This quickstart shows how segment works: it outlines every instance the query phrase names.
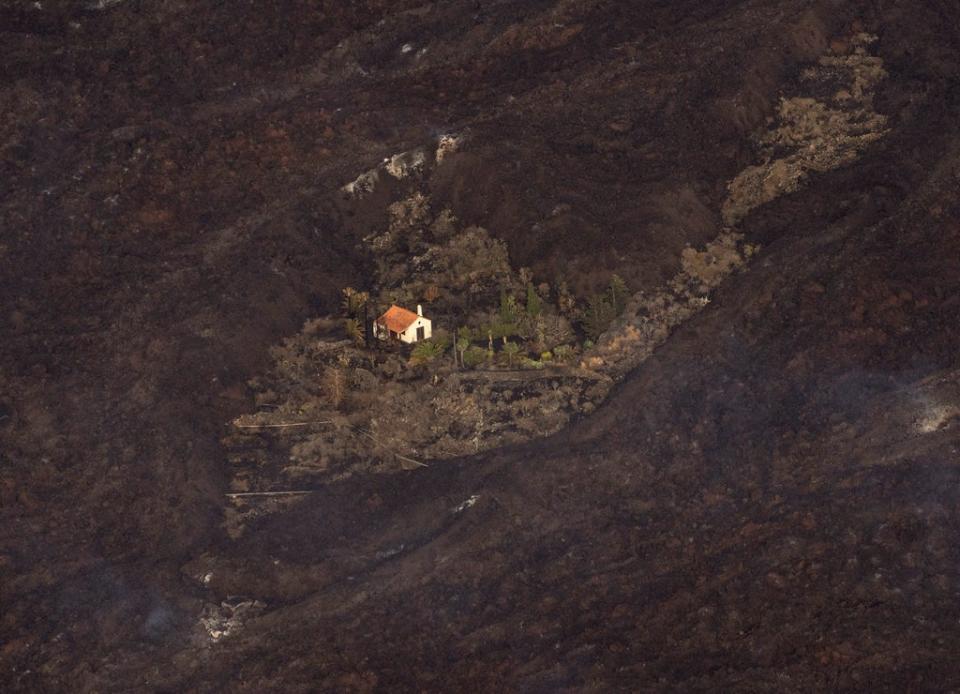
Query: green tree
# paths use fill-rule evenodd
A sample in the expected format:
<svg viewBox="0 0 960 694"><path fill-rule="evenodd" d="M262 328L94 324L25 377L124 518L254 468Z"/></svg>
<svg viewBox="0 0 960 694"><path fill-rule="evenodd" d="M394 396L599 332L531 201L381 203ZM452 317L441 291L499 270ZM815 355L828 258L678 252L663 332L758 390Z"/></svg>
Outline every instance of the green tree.
<svg viewBox="0 0 960 694"><path fill-rule="evenodd" d="M444 352L451 346L451 338L449 333L442 328L439 328L434 331L429 339L429 341L433 342L441 346Z"/></svg>
<svg viewBox="0 0 960 694"><path fill-rule="evenodd" d="M520 334L521 330L520 322L523 312L518 305L516 298L505 290L501 290L501 295L500 306L495 319L489 327L489 329L493 336L502 338L514 335Z"/></svg>
<svg viewBox="0 0 960 694"><path fill-rule="evenodd" d="M535 319L539 317L542 311L542 304L540 298L532 284L527 284L526 303L526 311L528 318Z"/></svg>
<svg viewBox="0 0 960 694"><path fill-rule="evenodd" d="M516 298L511 294L502 289L501 296L499 316L501 324L512 325L518 323L518 308Z"/></svg>
<svg viewBox="0 0 960 694"><path fill-rule="evenodd" d="M461 365L464 365L464 353L470 348L474 335L468 326L461 326L457 332L457 339L456 344L457 350L460 354L460 361Z"/></svg>
<svg viewBox="0 0 960 694"><path fill-rule="evenodd" d="M628 297L628 290L625 282L618 274L614 273L611 277L609 286L611 305L616 316L619 316L624 310L626 305L626 301Z"/></svg>
<svg viewBox="0 0 960 694"><path fill-rule="evenodd" d="M488 333L494 338L499 338L504 339L510 336L517 334L517 328L516 324L504 323L498 320L488 327Z"/></svg>
<svg viewBox="0 0 960 694"><path fill-rule="evenodd" d="M519 343L511 342L507 342L503 347L503 351L507 356L508 362L508 366L512 366L514 357L519 353L520 349Z"/></svg>
<svg viewBox="0 0 960 694"><path fill-rule="evenodd" d="M488 357L487 351L477 346L473 346L468 349L464 353L462 358L464 366L475 367L487 361Z"/></svg>
<svg viewBox="0 0 960 694"><path fill-rule="evenodd" d="M594 341L607 329L617 314L616 314L608 296L601 294L593 294L589 300L587 309L584 313L582 323L585 332L590 339Z"/></svg>

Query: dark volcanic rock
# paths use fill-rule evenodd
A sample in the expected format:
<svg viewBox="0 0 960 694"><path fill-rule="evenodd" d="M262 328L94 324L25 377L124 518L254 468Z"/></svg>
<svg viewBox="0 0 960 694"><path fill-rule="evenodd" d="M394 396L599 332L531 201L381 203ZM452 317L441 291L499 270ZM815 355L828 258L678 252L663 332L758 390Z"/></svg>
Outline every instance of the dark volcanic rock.
<svg viewBox="0 0 960 694"><path fill-rule="evenodd" d="M830 690L945 691L959 687L957 429L960 320L960 140L956 137L960 6L952 0L650 2L193 2L11 2L0 5L0 683L6 691ZM634 290L653 289L675 274L685 245L700 246L719 232L727 183L757 158L750 136L776 113L779 94L794 93L804 65L870 31L888 75L875 100L891 131L856 163L811 177L807 186L751 211L739 228L764 250L590 415L550 439L397 475L349 479L262 518L234 542L220 525L230 469L220 442L228 419L256 408L245 383L266 367L268 347L337 303L341 286L359 286L370 269L360 240L386 223L386 207L408 183L388 177L364 199L346 198L340 187L397 153L434 146L445 132L469 135L429 178L432 200L507 242L513 262L584 294L618 270Z"/></svg>

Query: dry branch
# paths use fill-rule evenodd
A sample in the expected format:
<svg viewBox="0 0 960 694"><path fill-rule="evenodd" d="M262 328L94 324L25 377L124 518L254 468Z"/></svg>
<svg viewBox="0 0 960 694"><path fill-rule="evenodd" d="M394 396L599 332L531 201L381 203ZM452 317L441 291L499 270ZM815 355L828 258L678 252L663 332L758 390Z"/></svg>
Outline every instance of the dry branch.
<svg viewBox="0 0 960 694"><path fill-rule="evenodd" d="M313 493L316 490L293 490L291 491L256 492L228 493L224 495L229 498L248 497L288 496L291 495L304 495Z"/></svg>
<svg viewBox="0 0 960 694"><path fill-rule="evenodd" d="M304 426L319 424L333 424L333 420L316 420L316 421L270 424L241 424L234 421L230 423L237 428L244 429L271 428L284 428Z"/></svg>

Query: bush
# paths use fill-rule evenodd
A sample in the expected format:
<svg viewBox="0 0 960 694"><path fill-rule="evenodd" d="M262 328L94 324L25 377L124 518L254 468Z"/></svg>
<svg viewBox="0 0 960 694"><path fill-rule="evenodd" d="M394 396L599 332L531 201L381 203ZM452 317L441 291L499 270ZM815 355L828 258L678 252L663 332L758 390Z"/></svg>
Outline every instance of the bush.
<svg viewBox="0 0 960 694"><path fill-rule="evenodd" d="M488 326L488 332L494 339L503 338L514 336L520 334L520 327L515 323L506 323L499 320Z"/></svg>
<svg viewBox="0 0 960 694"><path fill-rule="evenodd" d="M547 347L552 348L555 346L568 343L576 338L576 336L568 319L556 314L552 315L544 316L542 321L543 333L543 339Z"/></svg>
<svg viewBox="0 0 960 694"><path fill-rule="evenodd" d="M413 349L411 356L411 362L418 364L428 363L443 355L446 348L441 343L430 340L426 340L417 343Z"/></svg>
<svg viewBox="0 0 960 694"><path fill-rule="evenodd" d="M626 302L629 297L629 291L625 282L620 276L615 273L611 276L609 288L610 294L610 302L616 315L620 315L626 308Z"/></svg>
<svg viewBox="0 0 960 694"><path fill-rule="evenodd" d="M514 342L506 342L503 347L502 351L506 356L509 367L513 365L513 361L516 356L521 350L520 346Z"/></svg>
<svg viewBox="0 0 960 694"><path fill-rule="evenodd" d="M572 359L574 354L573 348L569 345L563 344L554 348L553 353L555 358L559 361L566 362Z"/></svg>
<svg viewBox="0 0 960 694"><path fill-rule="evenodd" d="M507 325L514 325L518 323L519 315L519 309L517 303L516 298L505 290L501 290L501 294L499 314L499 323Z"/></svg>
<svg viewBox="0 0 960 694"><path fill-rule="evenodd" d="M465 366L475 367L486 362L488 358L488 354L487 350L476 346L471 346L462 355L463 362Z"/></svg>
<svg viewBox="0 0 960 694"><path fill-rule="evenodd" d="M603 294L595 294L590 297L588 306L583 316L582 326L584 331L591 340L596 340L609 326L617 315L607 295Z"/></svg>
<svg viewBox="0 0 960 694"><path fill-rule="evenodd" d="M540 298L537 293L532 284L527 284L526 305L526 312L529 318L535 318L539 317L542 311L542 304Z"/></svg>
<svg viewBox="0 0 960 694"><path fill-rule="evenodd" d="M365 341L364 331L359 321L355 318L348 318L344 320L344 329L348 337L358 345L362 345Z"/></svg>
<svg viewBox="0 0 960 694"><path fill-rule="evenodd" d="M429 341L440 346L444 352L451 346L451 338L450 333L442 328L438 328L433 332Z"/></svg>
<svg viewBox="0 0 960 694"><path fill-rule="evenodd" d="M628 292L625 282L615 273L611 278L608 290L604 293L592 295L589 300L587 309L583 312L582 325L584 331L590 339L597 340L600 336L625 309Z"/></svg>
<svg viewBox="0 0 960 694"><path fill-rule="evenodd" d="M343 297L342 302L343 309L347 317L359 317L363 309L369 300L369 293L357 291L351 287L347 287L342 290Z"/></svg>
<svg viewBox="0 0 960 694"><path fill-rule="evenodd" d="M349 385L348 373L344 367L326 367L323 373L322 385L323 391L334 407L339 408L345 397Z"/></svg>

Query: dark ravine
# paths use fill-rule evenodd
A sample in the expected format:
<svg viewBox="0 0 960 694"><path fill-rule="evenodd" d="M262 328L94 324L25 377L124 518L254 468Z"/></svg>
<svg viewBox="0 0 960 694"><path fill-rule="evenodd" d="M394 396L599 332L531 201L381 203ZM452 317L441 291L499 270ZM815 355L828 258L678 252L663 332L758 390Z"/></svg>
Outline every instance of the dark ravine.
<svg viewBox="0 0 960 694"><path fill-rule="evenodd" d="M0 8L0 682L5 691L678 691L945 691L960 687L958 445L960 302L960 141L957 137L960 5L953 1L514 2L198 3L145 0L90 10L88 2L12 2ZM890 131L848 166L811 176L805 187L750 211L738 227L761 254L726 282L592 413L549 438L394 475L356 476L256 522L235 542L221 526L230 469L220 443L226 423L254 406L246 382L268 367L268 349L314 316L334 311L343 285L360 286L370 267L361 239L384 225L387 202L405 191L398 180L355 205L339 189L384 158L434 141L442 132L470 132L470 143L429 180L432 200L507 242L513 264L568 281L581 296L617 270L635 290L652 290L676 274L685 245L701 247L718 232L728 182L757 160L752 138L811 61L861 29L874 35L887 75L874 100ZM200 619L225 601L248 616L227 637L207 639Z"/></svg>

